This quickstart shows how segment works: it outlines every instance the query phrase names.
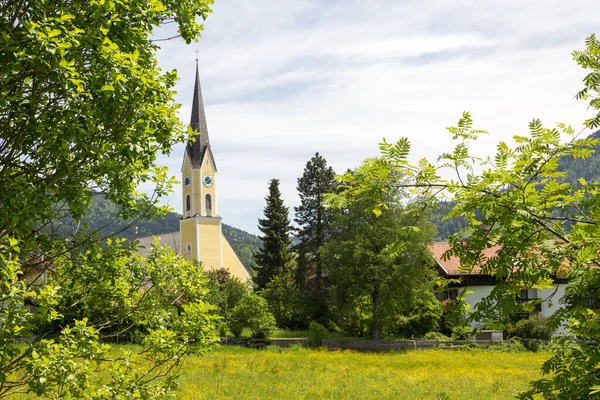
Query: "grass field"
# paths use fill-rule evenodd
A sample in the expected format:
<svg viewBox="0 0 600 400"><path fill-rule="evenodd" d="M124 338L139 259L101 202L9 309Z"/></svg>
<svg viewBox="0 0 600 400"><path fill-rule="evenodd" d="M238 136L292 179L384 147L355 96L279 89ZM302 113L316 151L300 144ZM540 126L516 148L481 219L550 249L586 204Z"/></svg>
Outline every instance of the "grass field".
<svg viewBox="0 0 600 400"><path fill-rule="evenodd" d="M442 350L436 349L416 351L387 353L360 353L349 351L314 350L297 347L286 349L270 347L261 350L228 346L216 348L205 356L188 356L181 371L181 386L177 394L177 399L284 399L437 399L442 400L467 399L510 399L527 387L530 381L540 378L539 369L541 363L549 357L549 353L527 353L487 352L479 350ZM120 353L119 349L138 350L137 346L123 346L115 345L111 353ZM14 396L15 400L28 399L34 396Z"/></svg>
<svg viewBox="0 0 600 400"><path fill-rule="evenodd" d="M286 349L268 348L264 350L257 350L234 347L221 347L202 357L189 357L183 369L182 385L177 397L184 399L451 399L508 399L527 387L529 382L540 377L539 367L543 361L549 357L549 353L496 353L477 351L428 350L402 353L363 353L318 351L300 348Z"/></svg>

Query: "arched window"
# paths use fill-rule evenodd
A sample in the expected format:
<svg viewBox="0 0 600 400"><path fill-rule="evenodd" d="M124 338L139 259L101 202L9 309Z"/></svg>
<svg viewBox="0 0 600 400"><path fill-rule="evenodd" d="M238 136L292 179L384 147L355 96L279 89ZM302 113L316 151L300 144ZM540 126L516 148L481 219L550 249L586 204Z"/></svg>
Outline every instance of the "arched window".
<svg viewBox="0 0 600 400"><path fill-rule="evenodd" d="M191 200L190 195L187 195L186 198L186 211L190 211L191 207Z"/></svg>
<svg viewBox="0 0 600 400"><path fill-rule="evenodd" d="M206 216L212 216L212 199L210 194L206 194L205 199L205 204Z"/></svg>

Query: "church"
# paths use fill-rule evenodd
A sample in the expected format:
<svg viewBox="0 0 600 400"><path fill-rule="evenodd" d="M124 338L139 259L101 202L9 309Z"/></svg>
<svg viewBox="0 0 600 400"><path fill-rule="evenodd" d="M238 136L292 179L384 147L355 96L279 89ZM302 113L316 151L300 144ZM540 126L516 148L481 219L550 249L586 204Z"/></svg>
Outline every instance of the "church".
<svg viewBox="0 0 600 400"><path fill-rule="evenodd" d="M183 215L180 221L180 231L156 235L162 245L170 246L187 260L192 261L196 259L202 262L205 269L227 269L231 275L245 281L249 280L250 275L237 256L222 232L221 218L219 214L218 189L219 180L217 167L209 138L200 82L198 64L196 64L196 73L191 115L190 125L196 133L194 140L187 144L183 157L181 172L182 207ZM138 239L145 253L155 237L147 237Z"/></svg>

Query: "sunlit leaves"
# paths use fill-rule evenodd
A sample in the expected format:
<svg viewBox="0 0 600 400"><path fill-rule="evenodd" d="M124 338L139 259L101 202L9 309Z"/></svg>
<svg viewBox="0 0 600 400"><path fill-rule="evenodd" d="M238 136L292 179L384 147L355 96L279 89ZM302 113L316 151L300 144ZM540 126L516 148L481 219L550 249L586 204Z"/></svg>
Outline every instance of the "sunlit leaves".
<svg viewBox="0 0 600 400"><path fill-rule="evenodd" d="M514 299L522 290L548 288L558 278L570 281L559 309L550 321L556 327L563 325L571 335L597 342L600 338L600 315L597 311L600 294L600 200L599 183L583 177L566 177L560 165L564 160L590 158L599 140L592 138L579 139L571 125L559 124L554 128L545 126L538 118L529 123L529 133L513 136L514 146L504 142L498 143L495 156L481 159L470 153L470 146L484 131L474 130L472 117L465 112L457 125L447 129L456 143L453 149L441 155L435 167L425 160L413 165L408 162L409 157L385 141L381 146L383 156L378 160L366 160L354 176L345 176L346 190L340 195L348 200L367 199L377 202L377 210L384 210L385 203L398 188L422 195L443 193L456 204L447 217L463 217L470 225L450 238L451 246L450 254L459 258L465 271L479 266L484 273L499 279L492 295L480 301L472 315L477 321L499 323L519 308ZM544 365L543 372L551 376L533 384L533 390L523 394L523 398L533 398L534 393L541 393L548 398L587 398L591 388L597 387L599 382L597 366L600 362L600 350L582 343L572 343L560 340L556 355ZM575 61L588 72L583 81L584 87L575 97L587 101L596 114L584 123L587 128L600 128L600 42L594 34L586 39L586 49L572 53ZM522 304L519 311L532 311L537 301ZM399 150L409 148L404 141L397 145ZM401 163L392 158L394 154L401 154ZM437 176L452 176L446 180ZM569 141L565 142L563 136L569 136ZM494 255L483 257L491 251Z"/></svg>

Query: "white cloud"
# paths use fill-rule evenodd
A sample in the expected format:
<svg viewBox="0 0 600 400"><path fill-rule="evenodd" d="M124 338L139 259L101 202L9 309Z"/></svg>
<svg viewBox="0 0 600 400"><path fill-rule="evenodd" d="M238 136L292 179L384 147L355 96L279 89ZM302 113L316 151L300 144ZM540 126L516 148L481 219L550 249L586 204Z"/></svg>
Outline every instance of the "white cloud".
<svg viewBox="0 0 600 400"><path fill-rule="evenodd" d="M377 155L377 144L384 136L393 141L404 135L412 140L414 157L435 157L452 146L444 127L456 123L463 110L470 110L478 127L490 130L490 136L476 145L476 152L490 152L498 140L509 140L513 134L526 132L528 122L535 117L550 125L560 121L578 126L586 116L585 104L572 100L584 74L571 60L570 51L583 46L583 39L595 27L588 14L594 2L503 1L493 2L451 1L446 2L348 1L304 1L284 2L220 0L205 25L205 34L198 44L187 46L180 41L167 42L158 55L162 69L178 69L181 80L178 86L182 120L188 121L193 87L195 46L200 49L200 70L210 136L219 169L220 213L227 223L256 233L256 219L261 216L269 178L280 178L285 202L291 209L298 201L294 188L307 160L318 150L338 172L358 165L364 157ZM165 162L175 176L179 176L183 145ZM177 210L181 209L179 191L168 200Z"/></svg>

